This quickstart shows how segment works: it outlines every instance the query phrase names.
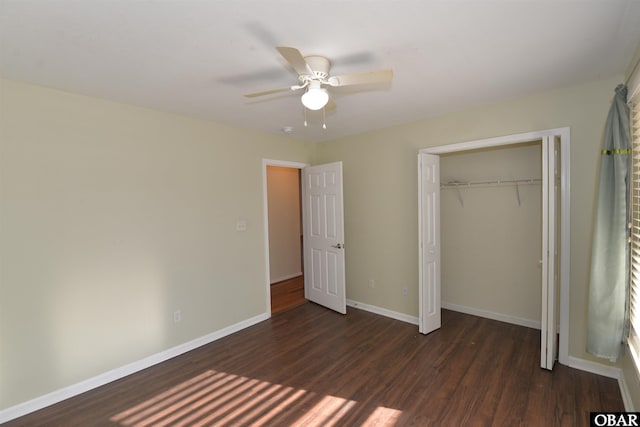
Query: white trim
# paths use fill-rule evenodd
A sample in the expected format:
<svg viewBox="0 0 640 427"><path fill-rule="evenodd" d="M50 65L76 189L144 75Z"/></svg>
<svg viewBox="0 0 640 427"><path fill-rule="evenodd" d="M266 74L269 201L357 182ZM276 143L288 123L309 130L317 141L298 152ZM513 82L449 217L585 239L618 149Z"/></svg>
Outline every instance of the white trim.
<svg viewBox="0 0 640 427"><path fill-rule="evenodd" d="M561 140L560 147L560 180L561 196L560 205L560 220L561 224L560 249L560 301L559 338L558 359L559 363L564 364L568 364L569 350L569 324L570 302L570 257L571 235L570 237L571 223L570 181L571 174L570 149L571 143L570 132L570 128L566 128L558 129Z"/></svg>
<svg viewBox="0 0 640 427"><path fill-rule="evenodd" d="M0 424L30 413L36 411L104 385L160 363L205 345L266 320L270 317L267 313L263 313L193 340L168 349L118 368L111 370L88 379L52 392L29 401L21 403L0 411Z"/></svg>
<svg viewBox="0 0 640 427"><path fill-rule="evenodd" d="M422 157L419 153L417 157L418 163L418 213L419 217L418 232L419 239L418 240L418 253L419 257L418 261L419 271L419 281L418 298L419 304L418 329L421 334L424 330L423 308L422 308L425 289L423 289L424 277L424 271L423 266L424 254L422 240L424 226L422 221L423 215L423 188L422 177L423 179L422 164Z"/></svg>
<svg viewBox="0 0 640 427"><path fill-rule="evenodd" d="M621 369L617 367L612 366L608 366L595 362L590 361L572 356L568 356L566 366L584 371L603 376L610 378L619 379L621 376Z"/></svg>
<svg viewBox="0 0 640 427"><path fill-rule="evenodd" d="M441 154L483 148L504 146L541 140L545 136L558 136L561 140L561 204L560 208L561 216L561 234L560 297L560 328L559 353L558 362L567 366L569 362L568 345L569 327L570 293L570 193L570 127L557 128L496 137L472 141L437 146L420 149L418 153ZM421 229L422 217L419 204L419 229ZM422 291L423 284L421 278L418 291ZM422 307L420 303L419 308L421 318L422 315ZM422 243L419 238L419 246Z"/></svg>
<svg viewBox="0 0 640 427"><path fill-rule="evenodd" d="M443 301L441 304L442 308L454 311L490 319L508 323L539 330L541 329L541 322L495 312L449 303Z"/></svg>
<svg viewBox="0 0 640 427"><path fill-rule="evenodd" d="M621 373L620 377L618 378L618 382L624 407L626 412L635 412L635 409L627 383L625 376Z"/></svg>
<svg viewBox="0 0 640 427"><path fill-rule="evenodd" d="M269 284L273 285L273 284L287 280L301 276L302 276L303 273L302 272L299 272L295 273L287 275L275 279Z"/></svg>
<svg viewBox="0 0 640 427"><path fill-rule="evenodd" d="M562 128L550 129L496 137L464 142L424 148L419 150L420 153L437 154L442 154L486 148L508 145L514 145L527 142L532 142L540 140L546 136L568 136L569 132L569 127Z"/></svg>
<svg viewBox="0 0 640 427"><path fill-rule="evenodd" d="M263 197L263 217L264 239L265 267L265 281L266 287L265 310L269 318L271 315L271 294L270 287L271 283L270 274L269 243L268 200L267 175L267 166L284 167L298 169L303 169L309 165L305 163L268 159L262 158L262 165Z"/></svg>
<svg viewBox="0 0 640 427"><path fill-rule="evenodd" d="M417 325L420 323L418 317L412 316L402 313L371 305L349 299L347 299L346 304L347 306L359 309L383 316L398 320L412 324Z"/></svg>
<svg viewBox="0 0 640 427"><path fill-rule="evenodd" d="M268 159L262 158L262 162L265 167L267 166L282 167L286 168L303 169L310 165L307 163L291 161L282 160Z"/></svg>

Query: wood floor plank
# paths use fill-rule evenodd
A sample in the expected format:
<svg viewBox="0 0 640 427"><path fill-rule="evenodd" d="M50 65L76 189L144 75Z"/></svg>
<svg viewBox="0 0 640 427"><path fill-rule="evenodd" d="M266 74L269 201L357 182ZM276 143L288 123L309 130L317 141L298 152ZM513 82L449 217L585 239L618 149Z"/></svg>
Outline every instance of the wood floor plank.
<svg viewBox="0 0 640 427"><path fill-rule="evenodd" d="M416 326L352 308L343 316L311 303L306 303L275 315L269 320L157 365L89 392L7 423L7 427L24 426L317 426L533 426L588 425L589 411L624 411L616 380L557 365L552 373L539 368L540 331L444 310L442 329L425 336L418 333Z"/></svg>
<svg viewBox="0 0 640 427"><path fill-rule="evenodd" d="M304 276L301 275L296 277L279 282L271 284L270 288L271 298L271 312L274 314L293 308L306 302L304 295Z"/></svg>

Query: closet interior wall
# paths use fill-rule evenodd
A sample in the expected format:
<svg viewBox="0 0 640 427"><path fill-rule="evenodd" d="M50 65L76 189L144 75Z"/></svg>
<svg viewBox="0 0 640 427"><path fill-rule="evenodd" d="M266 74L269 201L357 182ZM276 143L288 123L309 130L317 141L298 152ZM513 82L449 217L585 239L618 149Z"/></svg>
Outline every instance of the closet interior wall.
<svg viewBox="0 0 640 427"><path fill-rule="evenodd" d="M441 249L442 307L479 314L533 327L540 328L541 310L541 227L541 141L504 147L469 151L441 155ZM452 182L488 182L496 182L483 185L443 185ZM528 183L503 182L520 179L536 180Z"/></svg>

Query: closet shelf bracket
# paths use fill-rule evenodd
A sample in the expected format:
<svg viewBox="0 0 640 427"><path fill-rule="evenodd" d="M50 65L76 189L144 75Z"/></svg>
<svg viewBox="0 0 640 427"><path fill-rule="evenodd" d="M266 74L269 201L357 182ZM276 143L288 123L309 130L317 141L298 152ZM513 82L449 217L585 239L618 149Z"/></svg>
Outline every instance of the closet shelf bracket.
<svg viewBox="0 0 640 427"><path fill-rule="evenodd" d="M456 186L456 190L458 198L459 201L462 208L464 208L464 203L461 191L460 190L459 186Z"/></svg>

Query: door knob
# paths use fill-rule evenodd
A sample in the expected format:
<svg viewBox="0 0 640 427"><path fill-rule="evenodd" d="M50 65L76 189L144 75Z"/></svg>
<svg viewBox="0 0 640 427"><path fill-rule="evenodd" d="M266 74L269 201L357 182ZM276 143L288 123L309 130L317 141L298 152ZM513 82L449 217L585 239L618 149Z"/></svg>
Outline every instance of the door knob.
<svg viewBox="0 0 640 427"><path fill-rule="evenodd" d="M333 248L341 249L344 248L344 244L339 243L335 245L332 245Z"/></svg>

